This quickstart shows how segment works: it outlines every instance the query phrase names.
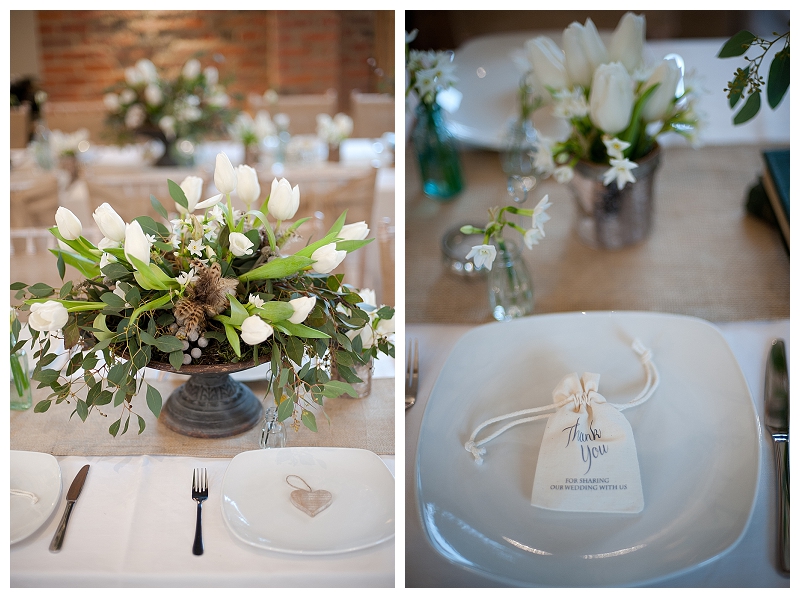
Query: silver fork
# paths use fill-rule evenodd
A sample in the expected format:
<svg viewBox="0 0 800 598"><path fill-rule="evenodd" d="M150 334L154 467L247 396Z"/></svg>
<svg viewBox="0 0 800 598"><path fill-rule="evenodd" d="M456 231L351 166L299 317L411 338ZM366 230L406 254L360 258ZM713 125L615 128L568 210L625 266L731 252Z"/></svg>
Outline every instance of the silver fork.
<svg viewBox="0 0 800 598"><path fill-rule="evenodd" d="M204 551L202 536L202 502L208 498L208 477L206 468L195 468L193 474L192 499L197 501L197 507L196 528L194 542L192 551L194 555L202 555Z"/></svg>
<svg viewBox="0 0 800 598"><path fill-rule="evenodd" d="M407 350L406 371L405 398L405 408L407 409L415 404L418 387L419 360L418 343L416 339L410 339L409 345Z"/></svg>

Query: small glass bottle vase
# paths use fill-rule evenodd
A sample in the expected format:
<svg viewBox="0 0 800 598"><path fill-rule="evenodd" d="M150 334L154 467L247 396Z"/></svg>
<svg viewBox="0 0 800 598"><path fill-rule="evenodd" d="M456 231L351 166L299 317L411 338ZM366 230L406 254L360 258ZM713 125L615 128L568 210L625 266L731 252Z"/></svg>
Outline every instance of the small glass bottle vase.
<svg viewBox="0 0 800 598"><path fill-rule="evenodd" d="M286 432L284 424L277 419L277 408L269 406L266 410L262 426L261 434L259 440L259 445L261 449L282 448L286 446Z"/></svg>
<svg viewBox="0 0 800 598"><path fill-rule="evenodd" d="M32 394L27 355L25 350L22 349L10 355L11 376L10 393L11 410L26 410L32 406Z"/></svg>
<svg viewBox="0 0 800 598"><path fill-rule="evenodd" d="M419 164L423 190L426 195L436 200L445 201L453 199L463 188L463 180L458 149L456 140L447 129L440 106L434 102L431 106L421 102L416 109L417 119L412 135L412 140Z"/></svg>
<svg viewBox="0 0 800 598"><path fill-rule="evenodd" d="M488 273L488 288L489 302L493 317L499 321L506 321L531 314L534 306L533 285L526 266L520 255L520 247L508 241L498 244L496 257L492 268Z"/></svg>

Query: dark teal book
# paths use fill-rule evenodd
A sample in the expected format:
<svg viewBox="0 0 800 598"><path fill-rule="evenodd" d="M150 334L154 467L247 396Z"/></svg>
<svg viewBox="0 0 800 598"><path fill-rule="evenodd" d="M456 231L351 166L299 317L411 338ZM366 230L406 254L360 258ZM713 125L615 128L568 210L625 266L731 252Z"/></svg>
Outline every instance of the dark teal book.
<svg viewBox="0 0 800 598"><path fill-rule="evenodd" d="M766 193L770 201L787 248L789 244L790 198L790 152L788 148L783 150L770 150L762 152L765 166L763 182Z"/></svg>

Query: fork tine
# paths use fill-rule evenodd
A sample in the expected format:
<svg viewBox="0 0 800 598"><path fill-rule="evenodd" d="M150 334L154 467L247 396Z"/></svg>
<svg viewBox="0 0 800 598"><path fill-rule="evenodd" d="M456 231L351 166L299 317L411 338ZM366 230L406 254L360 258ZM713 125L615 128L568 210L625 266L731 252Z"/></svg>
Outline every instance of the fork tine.
<svg viewBox="0 0 800 598"><path fill-rule="evenodd" d="M192 487L193 491L197 491L197 469L194 469L193 472Z"/></svg>

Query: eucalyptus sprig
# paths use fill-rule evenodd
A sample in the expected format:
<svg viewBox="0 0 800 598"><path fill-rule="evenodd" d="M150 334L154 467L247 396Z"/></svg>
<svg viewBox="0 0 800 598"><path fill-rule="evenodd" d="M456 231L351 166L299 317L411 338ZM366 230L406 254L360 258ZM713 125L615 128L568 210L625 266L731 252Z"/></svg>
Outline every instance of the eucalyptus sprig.
<svg viewBox="0 0 800 598"><path fill-rule="evenodd" d="M743 57L747 64L744 68L737 68L732 79L724 90L727 94L731 110L746 96L743 106L733 118L734 125L743 124L756 116L761 106L761 94L765 81L759 71L766 56L776 44L784 43L774 56L770 65L766 87L768 105L774 110L780 103L789 88L790 76L790 33L779 34L773 31L774 39L765 39L743 29L732 37L722 46L717 58L739 57L752 49L759 53Z"/></svg>

